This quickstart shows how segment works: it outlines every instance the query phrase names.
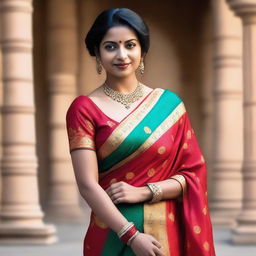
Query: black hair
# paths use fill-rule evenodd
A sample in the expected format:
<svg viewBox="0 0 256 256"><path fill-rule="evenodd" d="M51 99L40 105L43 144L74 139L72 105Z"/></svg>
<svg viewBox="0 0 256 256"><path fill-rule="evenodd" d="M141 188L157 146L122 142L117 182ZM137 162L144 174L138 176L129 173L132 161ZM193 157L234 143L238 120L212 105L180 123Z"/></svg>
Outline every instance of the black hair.
<svg viewBox="0 0 256 256"><path fill-rule="evenodd" d="M109 29L116 26L126 26L132 29L135 33L141 45L142 53L147 53L149 48L150 42L149 35L149 31L148 27L142 18L138 14L131 10L127 8L113 8L104 11L97 17L89 31L85 39L85 43L90 55L92 56L96 56L95 48L99 52L99 46L103 38Z"/></svg>

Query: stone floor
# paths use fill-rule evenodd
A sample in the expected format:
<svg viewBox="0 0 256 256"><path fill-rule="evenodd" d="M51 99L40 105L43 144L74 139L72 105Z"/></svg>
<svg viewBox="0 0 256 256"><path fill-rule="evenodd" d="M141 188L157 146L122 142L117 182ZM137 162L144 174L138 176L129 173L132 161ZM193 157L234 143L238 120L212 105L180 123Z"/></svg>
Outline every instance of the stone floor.
<svg viewBox="0 0 256 256"><path fill-rule="evenodd" d="M82 242L85 230L85 225L81 224L67 223L69 224L59 224L57 225L59 240L59 242L55 244L46 246L20 246L0 245L0 256L82 256ZM214 232L216 252L216 256L256 256L256 244L253 246L237 246L233 245L230 241L230 230L223 228L214 228Z"/></svg>

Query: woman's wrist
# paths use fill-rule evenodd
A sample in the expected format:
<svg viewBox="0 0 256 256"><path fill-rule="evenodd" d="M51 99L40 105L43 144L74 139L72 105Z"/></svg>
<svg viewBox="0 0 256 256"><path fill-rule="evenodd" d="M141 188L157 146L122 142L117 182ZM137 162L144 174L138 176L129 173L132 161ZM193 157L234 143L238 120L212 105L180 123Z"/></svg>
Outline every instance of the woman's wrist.
<svg viewBox="0 0 256 256"><path fill-rule="evenodd" d="M147 201L152 199L152 193L148 186L142 186L144 187L140 187L138 188L140 192L139 194L141 199L140 201Z"/></svg>

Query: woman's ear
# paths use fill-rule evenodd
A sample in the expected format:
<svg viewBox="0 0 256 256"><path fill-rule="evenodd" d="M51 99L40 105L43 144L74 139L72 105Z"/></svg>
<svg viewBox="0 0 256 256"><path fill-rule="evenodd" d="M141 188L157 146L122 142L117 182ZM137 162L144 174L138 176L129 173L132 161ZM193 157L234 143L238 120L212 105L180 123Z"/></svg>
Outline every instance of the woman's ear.
<svg viewBox="0 0 256 256"><path fill-rule="evenodd" d="M94 47L94 51L96 58L96 59L100 60L100 56L99 49L96 47Z"/></svg>

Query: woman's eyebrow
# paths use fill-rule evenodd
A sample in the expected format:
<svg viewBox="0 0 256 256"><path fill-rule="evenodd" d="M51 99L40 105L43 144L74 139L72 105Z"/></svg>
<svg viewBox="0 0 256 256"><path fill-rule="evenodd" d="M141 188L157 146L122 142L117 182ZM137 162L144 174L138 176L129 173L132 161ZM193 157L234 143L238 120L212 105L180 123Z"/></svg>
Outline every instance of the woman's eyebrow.
<svg viewBox="0 0 256 256"><path fill-rule="evenodd" d="M113 41L107 41L103 42L103 45L109 43L117 44L116 43L118 42ZM125 43L132 41L135 41L133 40L137 41L138 41L138 40L134 38L135 39L130 39L125 41ZM117 41L119 42L121 41Z"/></svg>

